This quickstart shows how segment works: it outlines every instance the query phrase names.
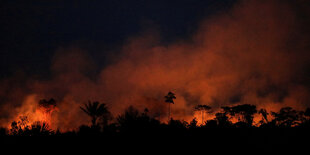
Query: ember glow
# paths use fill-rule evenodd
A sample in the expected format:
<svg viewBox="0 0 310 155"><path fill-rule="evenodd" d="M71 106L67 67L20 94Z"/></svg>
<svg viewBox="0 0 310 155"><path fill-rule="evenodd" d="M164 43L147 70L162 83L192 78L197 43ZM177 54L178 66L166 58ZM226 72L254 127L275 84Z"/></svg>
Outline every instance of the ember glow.
<svg viewBox="0 0 310 155"><path fill-rule="evenodd" d="M188 39L181 39L168 44L162 43L162 39L156 29L148 28L137 35L131 37L114 52L118 55L109 55L110 62L101 68L99 72L95 71L96 65L87 51L75 46L60 48L55 51L55 56L51 59L50 76L47 80L36 77L26 77L17 73L12 77L1 80L0 94L2 103L0 109L3 116L0 120L0 126L10 126L11 122L18 119L22 116L28 116L30 124L36 121L48 122L51 128L64 131L77 129L80 125L90 123L89 118L78 108L89 100L105 102L115 117L131 104L141 110L148 107L150 115L165 122L168 114L168 106L163 97L170 91L174 92L177 98L171 106L171 118L188 121L196 118L199 125L202 121L201 112L194 110L198 104L212 106L213 113L203 115L205 120L212 119L222 106L245 104L251 104L256 105L258 109L264 108L268 111L277 111L282 107L290 106L298 110L303 110L310 106L309 77L310 58L309 49L309 36L303 35L306 31L303 25L304 20L297 15L308 8L300 11L296 6L302 4L279 1L249 1L240 1L227 11L216 14L201 21L195 33ZM40 106L40 100L54 98L56 102L55 106L51 104ZM261 114L254 117L254 123L258 123L261 118Z"/></svg>
<svg viewBox="0 0 310 155"><path fill-rule="evenodd" d="M30 95L29 97L28 95L24 102L22 107L16 109L16 114L17 114L14 119L11 120L17 122L19 121L23 123L23 126L29 126L29 127L37 122L46 123L48 124L50 128L53 128L54 120L52 120L52 115L54 111L58 111L57 110L54 100L52 99L48 101L44 100L37 101L36 96L34 95Z"/></svg>

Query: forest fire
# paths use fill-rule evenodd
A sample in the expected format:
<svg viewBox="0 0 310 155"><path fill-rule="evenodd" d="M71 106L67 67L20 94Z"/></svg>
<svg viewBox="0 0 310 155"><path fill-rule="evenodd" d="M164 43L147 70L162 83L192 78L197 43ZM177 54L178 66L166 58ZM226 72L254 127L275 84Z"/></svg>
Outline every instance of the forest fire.
<svg viewBox="0 0 310 155"><path fill-rule="evenodd" d="M53 99L48 100L48 101L44 99L39 101L39 107L36 111L36 113L42 113L40 114L44 117L41 117L41 121L45 122L50 125L51 124L51 120L52 114L56 109L56 101Z"/></svg>
<svg viewBox="0 0 310 155"><path fill-rule="evenodd" d="M302 35L306 30L306 26L302 25L303 19L296 15L301 12L289 4L276 1L242 1L235 5L225 13L216 14L202 21L196 31L190 38L164 44L159 34L154 30L147 30L136 36L129 38L114 52L118 55L111 55L108 62L103 66L96 66L91 56L87 51L75 46L58 48L51 60L50 73L47 78L18 75L2 79L0 83L1 114L0 125L11 128L13 120L23 126L30 126L38 122L45 122L51 129L65 131L78 130L82 125L95 126L100 119L90 122L89 113L80 109L88 100L104 102L115 118L108 121L115 123L128 107L132 106L141 111L147 107L148 111L143 113L163 123L167 123L171 119L191 122L195 117L198 124L202 126L211 120L222 119L229 119L232 123L239 122L254 125L266 123L278 116L275 112L279 112L284 107L293 107L283 111L295 115L310 106L309 71L309 36ZM173 92L176 97L165 102L166 92ZM52 97L56 99L43 100ZM97 118L97 114L91 116Z"/></svg>
<svg viewBox="0 0 310 155"><path fill-rule="evenodd" d="M16 117L11 124L7 125L9 126L8 128L12 130L13 129L19 128L23 130L32 128L35 126L44 126L47 130L54 129L52 125L53 125L52 120L52 115L55 110L57 110L56 103L57 102L53 99L47 100L43 99L38 102L34 101L35 96L30 96L26 101L21 109L18 109L18 113Z"/></svg>

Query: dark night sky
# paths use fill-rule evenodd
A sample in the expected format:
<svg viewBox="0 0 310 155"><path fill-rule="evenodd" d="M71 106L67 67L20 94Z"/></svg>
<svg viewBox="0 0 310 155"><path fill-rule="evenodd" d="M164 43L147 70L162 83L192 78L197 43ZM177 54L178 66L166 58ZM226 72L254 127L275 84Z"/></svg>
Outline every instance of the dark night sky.
<svg viewBox="0 0 310 155"><path fill-rule="evenodd" d="M129 37L142 31L146 23L150 23L160 31L164 43L173 41L177 38L185 39L193 33L202 19L222 11L228 10L237 0L155 0L157 1L137 0L124 1L118 0L75 0L19 1L9 0L0 2L0 18L1 22L0 27L0 77L5 77L13 74L17 71L22 71L28 74L44 74L48 72L51 59L56 49L60 47L76 46L85 49L93 57L97 64L104 65L106 57L106 52L119 46Z"/></svg>

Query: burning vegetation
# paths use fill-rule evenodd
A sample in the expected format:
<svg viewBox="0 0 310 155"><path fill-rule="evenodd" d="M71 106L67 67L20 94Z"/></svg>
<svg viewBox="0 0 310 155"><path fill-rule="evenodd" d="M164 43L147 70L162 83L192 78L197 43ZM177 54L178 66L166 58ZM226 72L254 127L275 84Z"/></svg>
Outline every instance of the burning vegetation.
<svg viewBox="0 0 310 155"><path fill-rule="evenodd" d="M309 76L310 61L309 44L308 25L303 25L309 12L306 6L301 10L302 2L258 1L241 1L226 12L217 14L202 21L194 34L186 40L179 40L171 43L163 44L160 37L156 31L148 30L134 37L130 38L114 52L118 55L112 55L105 66L96 66L91 57L83 50L78 47L59 48L51 61L49 78L31 77L20 74L0 80L0 112L0 125L9 129L9 133L13 135L35 135L39 133L50 134L75 132L79 134L92 133L113 133L157 129L161 131L170 128L187 131L194 128L235 128L294 127L309 126L310 89ZM297 14L306 14L303 18ZM52 97L56 99L42 99ZM90 101L104 101L104 103Z"/></svg>
<svg viewBox="0 0 310 155"><path fill-rule="evenodd" d="M260 109L259 111L255 105L245 104L230 106L225 106L215 113L209 105L198 105L192 110L201 112L201 119L194 117L190 122L183 120L176 120L172 117L168 117L168 120L163 122L149 115L149 111L146 107L142 113L139 110L132 106L128 107L123 114L113 117L108 107L103 103L89 101L88 103L80 107L80 110L83 111L85 116L89 116L91 126L83 125L73 132L80 134L89 134L93 135L108 134L114 134L148 132L166 132L167 128L177 128L183 132L187 130L200 129L209 129L238 128L242 129L259 128L310 128L310 108L308 108L304 111L297 111L290 107L284 107L279 110L279 112L268 111L265 109ZM59 130L53 130L51 121L52 114L56 107L56 101L53 99L47 100L43 99L38 102L38 108L32 116L39 115L38 120L34 120L26 115L19 116L17 120L12 122L9 128L8 134L13 135L26 136L49 135L61 134ZM174 93L169 92L164 101L170 103L176 98ZM204 120L204 114L212 115L214 112L214 118ZM170 116L170 107L168 111L168 116Z"/></svg>

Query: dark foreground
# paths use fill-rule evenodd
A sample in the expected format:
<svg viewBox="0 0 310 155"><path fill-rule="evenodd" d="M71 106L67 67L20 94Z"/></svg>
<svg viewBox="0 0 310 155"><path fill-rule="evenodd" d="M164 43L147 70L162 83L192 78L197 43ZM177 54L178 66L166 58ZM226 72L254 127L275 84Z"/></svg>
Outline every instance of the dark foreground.
<svg viewBox="0 0 310 155"><path fill-rule="evenodd" d="M125 151L130 152L139 152L143 153L143 151L159 152L165 150L170 151L194 153L194 152L201 151L206 153L210 151L222 152L242 152L250 154L259 152L263 153L278 152L290 152L305 151L310 150L310 134L309 129L293 128L261 129L262 128L252 128L248 129L211 129L200 131L182 132L150 133L132 133L108 135L90 135L86 136L76 135L65 135L43 136L23 137L25 136L5 136L1 137L1 146L5 147L9 147L33 149L43 149L52 151L59 149L72 149L76 150L83 149L102 152L108 151L121 152Z"/></svg>

